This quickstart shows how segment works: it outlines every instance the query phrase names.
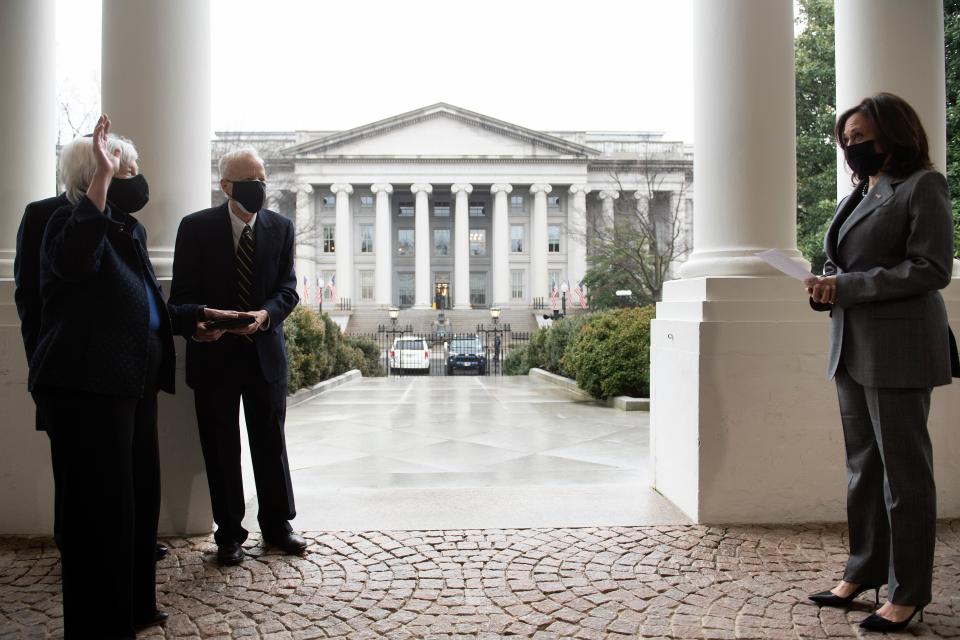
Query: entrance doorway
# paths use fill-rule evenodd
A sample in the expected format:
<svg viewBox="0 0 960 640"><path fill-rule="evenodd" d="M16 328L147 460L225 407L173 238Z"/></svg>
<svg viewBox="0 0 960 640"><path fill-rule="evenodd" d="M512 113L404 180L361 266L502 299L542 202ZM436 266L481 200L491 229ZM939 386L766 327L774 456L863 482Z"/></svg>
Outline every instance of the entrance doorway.
<svg viewBox="0 0 960 640"><path fill-rule="evenodd" d="M436 310L441 310L450 309L450 276L449 272L435 272L434 276L434 302Z"/></svg>

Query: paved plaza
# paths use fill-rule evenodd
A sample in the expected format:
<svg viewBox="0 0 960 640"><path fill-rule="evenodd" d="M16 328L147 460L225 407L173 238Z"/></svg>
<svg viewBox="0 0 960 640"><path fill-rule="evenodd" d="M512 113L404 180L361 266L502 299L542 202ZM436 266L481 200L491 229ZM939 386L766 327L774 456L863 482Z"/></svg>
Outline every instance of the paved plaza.
<svg viewBox="0 0 960 640"><path fill-rule="evenodd" d="M796 639L856 636L871 604L864 598L849 611L816 608L805 595L834 585L846 557L845 529L838 525L711 527L693 525L649 488L646 414L621 412L571 398L561 391L525 378L364 379L289 410L288 439L299 513L294 526L306 532L310 547L302 557L285 556L263 547L258 532L245 543L246 562L236 567L218 567L212 536L164 539L172 554L157 565L159 606L172 615L166 626L141 633L140 638L253 638L298 640L316 638L723 638ZM0 538L0 639L62 638L58 553L49 538ZM907 636L960 639L960 520L939 525L933 603ZM251 496L248 514L255 530L256 497Z"/></svg>

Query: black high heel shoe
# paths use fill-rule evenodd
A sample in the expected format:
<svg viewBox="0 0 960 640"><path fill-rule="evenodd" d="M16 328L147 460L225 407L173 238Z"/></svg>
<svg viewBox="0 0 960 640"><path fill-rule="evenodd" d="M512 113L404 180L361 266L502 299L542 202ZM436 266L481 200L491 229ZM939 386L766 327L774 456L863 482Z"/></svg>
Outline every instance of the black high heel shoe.
<svg viewBox="0 0 960 640"><path fill-rule="evenodd" d="M919 611L919 622L923 622L923 607L917 607L910 615L907 619L899 622L894 622L883 617L875 613L873 613L861 622L859 626L865 630L883 632L897 631L905 629Z"/></svg>
<svg viewBox="0 0 960 640"><path fill-rule="evenodd" d="M880 585L860 585L852 594L847 597L841 597L829 591L825 591L809 595L810 600L821 606L826 606L844 608L848 608L856 597L867 591L875 590L875 603L879 607L879 591Z"/></svg>

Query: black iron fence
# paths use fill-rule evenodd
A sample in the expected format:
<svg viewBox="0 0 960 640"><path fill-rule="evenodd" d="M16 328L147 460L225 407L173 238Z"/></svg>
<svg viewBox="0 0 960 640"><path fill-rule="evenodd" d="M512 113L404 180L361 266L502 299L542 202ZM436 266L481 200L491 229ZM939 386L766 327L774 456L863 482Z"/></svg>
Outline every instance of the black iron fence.
<svg viewBox="0 0 960 640"><path fill-rule="evenodd" d="M389 376L430 375L436 376L465 375L498 376L503 374L503 362L511 351L528 343L532 333L512 331L509 324L499 325L477 325L475 332L414 332L411 327L381 326L377 332L367 333L347 333L348 336L363 337L374 341L378 346L382 363Z"/></svg>

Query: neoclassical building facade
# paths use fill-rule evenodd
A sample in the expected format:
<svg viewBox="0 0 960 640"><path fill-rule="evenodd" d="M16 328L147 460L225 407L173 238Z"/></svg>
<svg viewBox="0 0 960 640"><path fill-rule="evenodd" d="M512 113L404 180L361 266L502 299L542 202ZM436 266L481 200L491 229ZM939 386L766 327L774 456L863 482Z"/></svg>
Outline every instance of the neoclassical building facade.
<svg viewBox="0 0 960 640"><path fill-rule="evenodd" d="M222 201L215 160L227 150L250 144L267 160L269 205L297 221L297 270L301 298L316 304L319 283L326 301L349 301L352 307L469 308L527 306L568 285L571 295L586 273L588 248L602 224L611 225L616 218L652 213L654 218L677 221L681 228L678 255L682 256L692 244L692 149L681 142L664 140L662 134L639 132L539 132L446 104L437 104L346 131L220 132L213 143L213 201Z"/></svg>

